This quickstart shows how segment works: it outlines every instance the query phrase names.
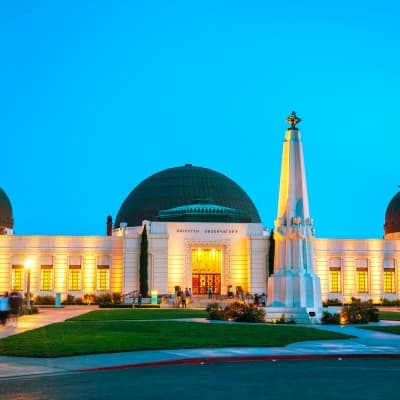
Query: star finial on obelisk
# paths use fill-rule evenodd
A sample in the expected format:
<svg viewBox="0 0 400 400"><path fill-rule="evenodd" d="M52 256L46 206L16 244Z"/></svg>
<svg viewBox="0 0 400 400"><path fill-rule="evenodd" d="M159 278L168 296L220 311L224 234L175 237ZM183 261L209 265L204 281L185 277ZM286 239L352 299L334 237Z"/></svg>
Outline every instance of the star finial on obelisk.
<svg viewBox="0 0 400 400"><path fill-rule="evenodd" d="M288 117L287 117L285 121L292 126L288 129L297 129L296 126L297 124L301 122L301 119L297 117L295 111L292 111L292 114Z"/></svg>

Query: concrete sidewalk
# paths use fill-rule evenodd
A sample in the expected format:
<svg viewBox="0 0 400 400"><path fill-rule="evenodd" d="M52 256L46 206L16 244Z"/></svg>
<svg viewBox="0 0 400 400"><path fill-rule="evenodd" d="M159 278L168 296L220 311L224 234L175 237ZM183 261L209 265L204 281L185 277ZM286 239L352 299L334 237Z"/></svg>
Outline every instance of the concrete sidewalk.
<svg viewBox="0 0 400 400"><path fill-rule="evenodd" d="M0 356L0 379L8 379L21 376L66 373L95 370L128 368L172 364L207 363L212 362L250 360L269 360L329 358L364 357L400 357L400 336L373 331L359 329L355 326L313 325L312 328L334 331L354 336L355 338L346 340L301 342L282 347L202 349L178 350L143 351L53 358L35 358ZM63 320L98 308L94 306L68 306L61 309L41 309L40 314L21 317L17 328L0 328L0 338ZM380 325L395 324L399 323L383 321L375 324Z"/></svg>

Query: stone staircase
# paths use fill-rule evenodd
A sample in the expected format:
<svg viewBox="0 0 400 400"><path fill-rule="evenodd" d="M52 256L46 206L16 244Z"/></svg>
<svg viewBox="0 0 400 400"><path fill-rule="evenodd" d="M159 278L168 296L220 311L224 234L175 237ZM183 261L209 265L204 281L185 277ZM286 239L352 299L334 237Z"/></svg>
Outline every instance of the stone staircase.
<svg viewBox="0 0 400 400"><path fill-rule="evenodd" d="M228 305L234 301L237 301L238 299L235 295L234 298L230 298L229 299L227 295L213 295L211 299L208 298L208 295L196 295L192 297L192 301L189 305L190 308L206 308L208 304L213 303L218 303L222 306L224 306Z"/></svg>
<svg viewBox="0 0 400 400"><path fill-rule="evenodd" d="M187 308L193 308L191 309L198 308L205 309L209 303L217 303L224 307L235 301L239 300L238 296L233 296L235 297L229 299L227 295L213 295L211 300L208 297L208 295L193 295L191 301L187 298ZM170 297L163 303L161 303L161 308L172 308L181 307L181 304L178 305L175 297Z"/></svg>

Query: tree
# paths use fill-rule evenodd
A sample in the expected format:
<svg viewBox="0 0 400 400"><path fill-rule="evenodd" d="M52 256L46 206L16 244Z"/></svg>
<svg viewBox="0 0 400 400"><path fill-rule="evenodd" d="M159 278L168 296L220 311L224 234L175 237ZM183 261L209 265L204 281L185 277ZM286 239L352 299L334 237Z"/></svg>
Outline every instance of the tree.
<svg viewBox="0 0 400 400"><path fill-rule="evenodd" d="M274 231L272 228L269 241L270 244L269 248L268 267L268 272L269 276L273 275L274 271L275 246Z"/></svg>
<svg viewBox="0 0 400 400"><path fill-rule="evenodd" d="M140 268L139 272L140 284L140 292L143 296L147 296L148 292L148 246L147 229L145 224L143 230L141 237L140 260Z"/></svg>

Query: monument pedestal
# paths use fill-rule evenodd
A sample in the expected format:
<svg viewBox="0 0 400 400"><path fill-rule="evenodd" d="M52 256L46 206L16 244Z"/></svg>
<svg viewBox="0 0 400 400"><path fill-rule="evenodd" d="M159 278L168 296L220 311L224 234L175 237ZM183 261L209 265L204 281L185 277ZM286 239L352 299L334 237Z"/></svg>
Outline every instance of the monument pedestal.
<svg viewBox="0 0 400 400"><path fill-rule="evenodd" d="M320 284L319 277L314 274L298 271L290 271L286 270L278 273L269 278L268 285L268 303L265 309L266 313L266 318L268 322L274 322L280 319L287 321L293 320L297 323L319 323L322 316L322 306Z"/></svg>
<svg viewBox="0 0 400 400"><path fill-rule="evenodd" d="M274 323L278 322L285 323L289 323L293 322L297 324L316 324L320 323L321 315L321 310L318 310L310 308L304 308L282 307L272 307L268 306L264 308L266 315L266 322L270 322Z"/></svg>

